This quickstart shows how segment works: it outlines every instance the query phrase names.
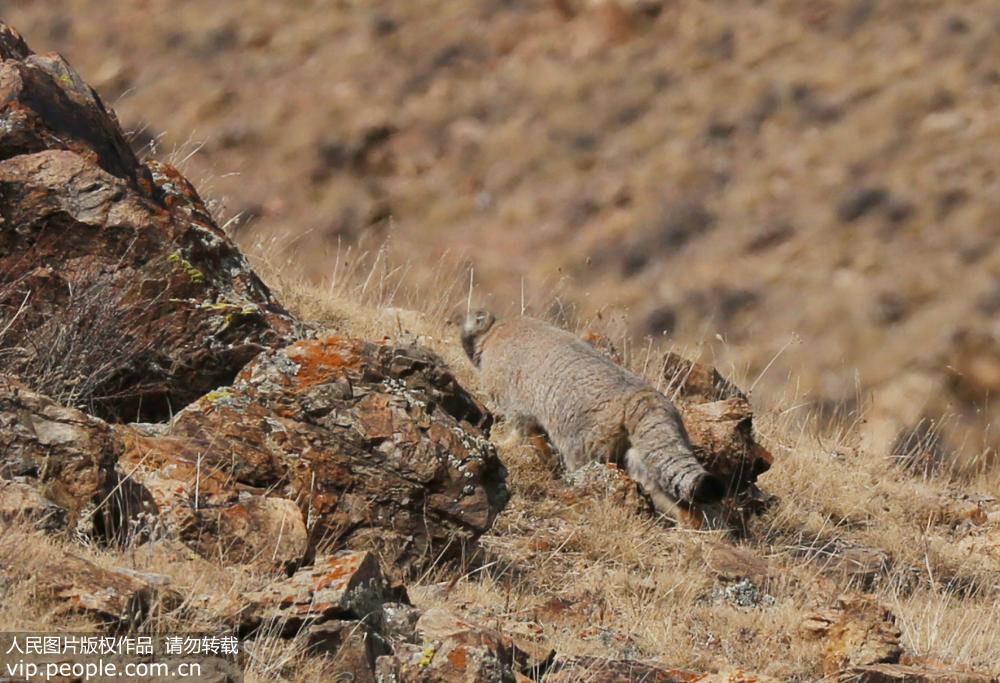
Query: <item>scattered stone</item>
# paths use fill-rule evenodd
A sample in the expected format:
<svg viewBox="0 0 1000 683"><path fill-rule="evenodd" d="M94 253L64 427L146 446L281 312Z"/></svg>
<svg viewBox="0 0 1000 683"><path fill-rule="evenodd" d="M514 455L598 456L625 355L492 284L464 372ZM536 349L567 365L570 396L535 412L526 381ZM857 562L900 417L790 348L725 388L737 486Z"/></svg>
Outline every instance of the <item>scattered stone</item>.
<svg viewBox="0 0 1000 683"><path fill-rule="evenodd" d="M416 638L416 625L421 615L420 610L407 604L395 602L390 602L382 605L381 624L381 631L384 636L394 642L413 642Z"/></svg>
<svg viewBox="0 0 1000 683"><path fill-rule="evenodd" d="M653 511L648 499L640 490L637 483L616 465L609 463L593 462L568 474L569 483L576 489L588 497L604 498L638 513L647 513Z"/></svg>
<svg viewBox="0 0 1000 683"><path fill-rule="evenodd" d="M294 634L306 626L337 619L358 620L369 619L380 611L382 605L391 599L389 587L373 554L366 552L342 551L330 556L317 559L313 566L301 569L288 579L272 582L261 590L249 593L245 597L246 604L235 617L241 632L249 632L265 624L277 626L285 636Z"/></svg>
<svg viewBox="0 0 1000 683"><path fill-rule="evenodd" d="M885 663L893 664L898 662L903 652L900 642L901 635L892 612L868 598L857 595L842 595L834 608L808 616L801 626L807 635L824 641L824 671L831 676L847 668Z"/></svg>
<svg viewBox="0 0 1000 683"><path fill-rule="evenodd" d="M181 599L179 595L161 587L163 581L150 582L147 576L137 572L104 569L88 561L71 554L66 554L56 563L48 565L32 578L36 594L40 600L52 601L58 614L74 613L83 614L117 627L137 626L160 609L170 609L180 604Z"/></svg>
<svg viewBox="0 0 1000 683"><path fill-rule="evenodd" d="M877 664L875 665L853 667L843 672L840 680L847 680L858 683L996 683L1000 681L1000 677L993 675L955 670L931 668L922 666L909 666L897 664Z"/></svg>
<svg viewBox="0 0 1000 683"><path fill-rule="evenodd" d="M545 683L693 683L702 679L702 675L695 672L677 669L667 669L631 660L613 660L595 657L567 657L557 656L544 678Z"/></svg>
<svg viewBox="0 0 1000 683"><path fill-rule="evenodd" d="M776 601L774 597L765 593L748 578L743 578L735 583L724 586L718 586L715 591L717 597L736 607L745 608L766 607L773 606Z"/></svg>
<svg viewBox="0 0 1000 683"><path fill-rule="evenodd" d="M543 663L534 661L516 646L509 637L495 630L478 626L461 619L441 608L431 608L422 615L416 625L417 642L421 643L420 648L402 649L403 654L397 654L394 662L380 662L384 668L391 668L397 672L400 683L431 681L473 683L514 683L517 674L528 674L533 670L537 673L543 669Z"/></svg>

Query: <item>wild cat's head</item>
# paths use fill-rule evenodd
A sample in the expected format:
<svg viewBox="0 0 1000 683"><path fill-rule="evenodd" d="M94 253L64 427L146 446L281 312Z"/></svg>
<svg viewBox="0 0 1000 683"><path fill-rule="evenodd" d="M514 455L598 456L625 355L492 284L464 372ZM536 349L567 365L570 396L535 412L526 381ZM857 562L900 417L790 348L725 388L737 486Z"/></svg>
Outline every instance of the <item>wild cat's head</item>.
<svg viewBox="0 0 1000 683"><path fill-rule="evenodd" d="M474 365L479 368L481 352L481 343L486 334L490 331L496 321L496 317L491 312L481 309L470 312L466 317L462 325L461 339L464 350Z"/></svg>

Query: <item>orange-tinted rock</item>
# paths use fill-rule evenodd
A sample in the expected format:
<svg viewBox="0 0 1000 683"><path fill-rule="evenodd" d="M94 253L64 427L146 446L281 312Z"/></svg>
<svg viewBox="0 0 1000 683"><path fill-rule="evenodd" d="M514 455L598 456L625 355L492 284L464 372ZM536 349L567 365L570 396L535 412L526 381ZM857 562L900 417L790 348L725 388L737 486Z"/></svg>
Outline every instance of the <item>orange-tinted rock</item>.
<svg viewBox="0 0 1000 683"><path fill-rule="evenodd" d="M365 622L354 620L339 620L320 623L309 627L306 636L310 655L326 655L330 660L324 668L324 673L335 681L344 680L353 683L380 683L375 674L375 662L378 657L389 653L388 646L377 633Z"/></svg>
<svg viewBox="0 0 1000 683"><path fill-rule="evenodd" d="M141 165L129 148L114 115L61 57L33 55L11 29L3 27L3 57L0 72L0 306L4 320L25 304L3 341L21 350L6 362L34 388L117 419L164 418L215 386L228 382L261 349L285 343L292 333L293 323L212 217L195 191L177 171L164 164Z"/></svg>
<svg viewBox="0 0 1000 683"><path fill-rule="evenodd" d="M726 516L731 519L743 518L747 513L761 511L771 502L771 498L759 490L755 484L758 476L770 468L773 458L769 451L756 442L753 427L753 413L746 395L732 383L724 378L711 366L687 360L671 351L664 356L662 377L667 385L663 392L676 403L697 456L707 469L727 483L730 499L726 501Z"/></svg>
<svg viewBox="0 0 1000 683"><path fill-rule="evenodd" d="M381 658L378 663L383 679L391 673L399 683L514 683L519 675L539 674L545 664L533 660L529 655L518 648L508 636L498 631L473 624L441 608L431 608L422 615L416 624L417 647L397 647L395 656Z"/></svg>
<svg viewBox="0 0 1000 683"><path fill-rule="evenodd" d="M58 613L80 613L96 618L101 621L120 625L140 623L157 609L175 606L180 603L180 597L172 591L145 580L139 573L104 569L88 561L70 554L60 557L60 562L48 565L33 579L37 598L44 601L52 601Z"/></svg>
<svg viewBox="0 0 1000 683"><path fill-rule="evenodd" d="M838 604L832 609L811 615L803 622L802 627L806 635L824 640L824 671L828 674L834 674L849 667L898 662L903 652L900 643L900 632L895 624L893 615L888 609L863 596L845 595L838 598Z"/></svg>
<svg viewBox="0 0 1000 683"><path fill-rule="evenodd" d="M242 630L246 631L264 624L275 624L285 634L295 634L305 625L340 619L363 620L379 613L382 604L391 599L390 591L374 556L367 552L341 551L331 556L318 558L312 566L303 568L287 579L270 583L265 588L245 595L245 605L236 618Z"/></svg>
<svg viewBox="0 0 1000 683"><path fill-rule="evenodd" d="M612 660L595 657L557 657L545 678L546 683L693 683L700 680L702 675L695 672L676 669L671 669L629 660Z"/></svg>
<svg viewBox="0 0 1000 683"><path fill-rule="evenodd" d="M134 539L169 538L179 540L205 557L228 563L249 563L265 566L294 568L305 558L309 544L302 512L292 500L238 490L231 477L220 472L213 457L204 456L215 451L210 444L183 437L145 435L132 427L117 427L126 447L118 468L129 473L128 482L141 488L137 500L127 501L127 506L133 514L129 535Z"/></svg>
<svg viewBox="0 0 1000 683"><path fill-rule="evenodd" d="M488 427L491 418L483 406L459 386L442 361L423 348L372 344L340 335L300 342L262 355L245 368L232 386L214 391L181 411L172 424L170 438L197 444L203 468L239 484L296 501L302 511L314 547L378 550L387 569L397 576L421 570L436 560L458 554L488 528L506 501L505 471L480 427ZM215 483L206 481L210 495Z"/></svg>

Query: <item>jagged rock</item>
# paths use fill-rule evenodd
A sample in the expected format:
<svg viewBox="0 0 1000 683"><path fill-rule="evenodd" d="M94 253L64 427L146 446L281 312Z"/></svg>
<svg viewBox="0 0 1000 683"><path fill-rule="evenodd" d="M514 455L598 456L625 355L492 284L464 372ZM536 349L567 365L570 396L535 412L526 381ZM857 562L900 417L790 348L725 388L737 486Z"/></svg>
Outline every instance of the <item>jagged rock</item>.
<svg viewBox="0 0 1000 683"><path fill-rule="evenodd" d="M143 181L149 187L149 176L132 153L113 112L105 106L97 93L89 87L66 61L57 54L35 55L11 26L0 25L3 38L0 55L4 61L0 69L0 89L3 93L0 115L6 124L0 133L0 158L6 159L52 149L71 150L113 175L127 180L136 187Z"/></svg>
<svg viewBox="0 0 1000 683"><path fill-rule="evenodd" d="M543 680L547 683L693 683L701 679L701 675L695 672L676 669L667 669L631 660L611 660L595 657L557 657Z"/></svg>
<svg viewBox="0 0 1000 683"><path fill-rule="evenodd" d="M4 26L0 79L0 319L14 322L3 341L19 350L4 362L34 387L66 403L86 404L99 414L119 419L161 419L233 376L262 349L285 343L292 334L293 323L214 220L193 188L171 167L157 163L142 165L129 149L114 115L61 57L33 55L13 29Z"/></svg>
<svg viewBox="0 0 1000 683"><path fill-rule="evenodd" d="M325 654L332 662L323 670L335 681L343 679L356 683L380 683L376 676L375 663L379 657L390 653L389 647L375 631L365 622L354 620L328 621L310 626L305 632L310 654Z"/></svg>
<svg viewBox="0 0 1000 683"><path fill-rule="evenodd" d="M683 403L680 409L686 429L697 454L707 469L727 482L731 492L744 492L754 484L758 476L770 468L772 461L770 453L754 441L752 425L752 411L748 402L740 398L731 398L709 403Z"/></svg>
<svg viewBox="0 0 1000 683"><path fill-rule="evenodd" d="M396 642L404 642L416 640L416 625L421 615L420 610L407 604L399 603L386 603L382 606L381 623L381 631L384 636Z"/></svg>
<svg viewBox="0 0 1000 683"><path fill-rule="evenodd" d="M108 425L75 409L63 407L6 376L0 375L0 480L19 479L18 495L29 496L34 502L27 505L43 509L49 507L45 500L67 512L69 526L89 523L89 514L107 495L114 480L114 467L122 446ZM25 485L36 490L36 495L28 495L24 489ZM14 495L12 490L5 487L5 497Z"/></svg>
<svg viewBox="0 0 1000 683"><path fill-rule="evenodd" d="M584 495L606 498L626 508L640 513L652 511L652 506L634 481L622 470L614 464L594 462L569 473L568 478L571 485Z"/></svg>
<svg viewBox="0 0 1000 683"><path fill-rule="evenodd" d="M307 556L308 542L304 518L293 500L240 491L230 477L219 470L212 457L205 457L205 453L218 452L219 446L184 437L148 436L131 427L121 426L116 429L125 444L125 451L119 461L119 468L128 473L128 480L140 488L125 506L131 514L129 537L136 539L172 538L182 542L205 557L216 559L228 564L243 563L294 569Z"/></svg>
<svg viewBox="0 0 1000 683"><path fill-rule="evenodd" d="M748 503L761 505L767 502L755 486L756 478L771 467L773 459L770 453L755 441L752 423L752 410L745 394L710 366L687 360L670 351L664 358L662 375L667 384L664 393L677 403L689 436L699 458L710 472L726 481L731 494L743 494Z"/></svg>
<svg viewBox="0 0 1000 683"><path fill-rule="evenodd" d="M474 625L441 608L432 608L423 613L416 625L417 647L397 647L393 657L383 657L378 660L378 671L384 680L395 680L401 683L514 683L518 676L526 674L533 669L540 672L543 664L531 660L530 656L517 648L509 637L495 630Z"/></svg>
<svg viewBox="0 0 1000 683"><path fill-rule="evenodd" d="M65 529L67 521L67 511L42 495L35 486L18 480L8 481L0 480L0 522L7 523L24 520L29 521L45 531L53 532Z"/></svg>
<svg viewBox="0 0 1000 683"><path fill-rule="evenodd" d="M491 418L483 406L459 386L441 360L421 347L395 347L339 336L302 341L280 350L263 354L241 372L234 385L210 393L177 414L169 438L199 442L202 467L242 486L295 500L305 517L313 549L335 547L377 550L394 577L421 571L434 561L456 555L488 529L507 499L504 470L493 447L476 426L488 427Z"/></svg>
<svg viewBox="0 0 1000 683"><path fill-rule="evenodd" d="M803 621L802 628L808 636L824 640L824 671L831 675L850 667L887 663L892 664L898 662L903 652L900 643L900 632L895 624L893 615L888 609L863 596L843 595L838 600L838 604L832 609L810 615Z"/></svg>
<svg viewBox="0 0 1000 683"><path fill-rule="evenodd" d="M858 683L996 683L1000 680L1000 676L954 670L933 668L922 666L911 666L895 664L879 664L875 665L854 667L843 672L840 676L840 680Z"/></svg>
<svg viewBox="0 0 1000 683"><path fill-rule="evenodd" d="M264 624L277 625L283 634L290 635L298 632L305 625L311 625L337 619L364 620L379 612L382 604L392 599L391 592L373 554L366 552L342 551L330 556L317 559L313 566L300 569L288 579L271 583L263 589L244 595L245 605L235 617L241 631L248 632Z"/></svg>
<svg viewBox="0 0 1000 683"><path fill-rule="evenodd" d="M170 590L151 582L140 573L104 569L88 561L67 553L56 563L49 564L32 578L35 593L40 600L53 602L57 613L81 613L115 625L135 625L141 623L158 609L168 609L180 604L180 596Z"/></svg>
<svg viewBox="0 0 1000 683"><path fill-rule="evenodd" d="M233 387L225 387L259 351L283 346L300 331L216 224L194 189L176 170L160 162L138 163L112 114L61 57L35 56L12 29L0 28L0 294L7 367L62 403L77 404L114 419L160 420L203 395L197 405L180 413L168 434L145 427L120 427L115 435L96 419L86 423L86 436L107 441L92 464L39 455L50 441L82 439L67 432L70 413L33 422L32 449L7 447L0 472L5 480L26 472L61 490L39 492L74 515L105 486L118 513L101 522L104 536L139 541L165 535L228 563L263 557L291 569L316 551L341 546L378 548L398 573L419 570L439 557L457 553L489 527L506 498L501 464L477 427L489 428L490 415L457 384L440 359L417 347L396 348L340 338L293 346L261 357ZM84 446L59 444L57 450L87 453ZM124 450L118 472L110 469Z"/></svg>

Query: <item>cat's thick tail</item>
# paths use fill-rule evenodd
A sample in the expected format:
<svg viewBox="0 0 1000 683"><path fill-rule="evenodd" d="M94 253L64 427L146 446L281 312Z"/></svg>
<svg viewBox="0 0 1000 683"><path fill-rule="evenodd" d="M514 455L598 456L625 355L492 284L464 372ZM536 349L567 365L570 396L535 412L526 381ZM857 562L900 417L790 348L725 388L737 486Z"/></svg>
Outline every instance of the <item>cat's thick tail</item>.
<svg viewBox="0 0 1000 683"><path fill-rule="evenodd" d="M725 486L721 480L708 472L695 456L679 414L672 404L660 394L651 391L637 397L629 409L626 421L629 434L629 448L625 456L626 471L640 485L660 508L658 499L665 495L674 501L686 503L710 504L720 501L726 493Z"/></svg>

